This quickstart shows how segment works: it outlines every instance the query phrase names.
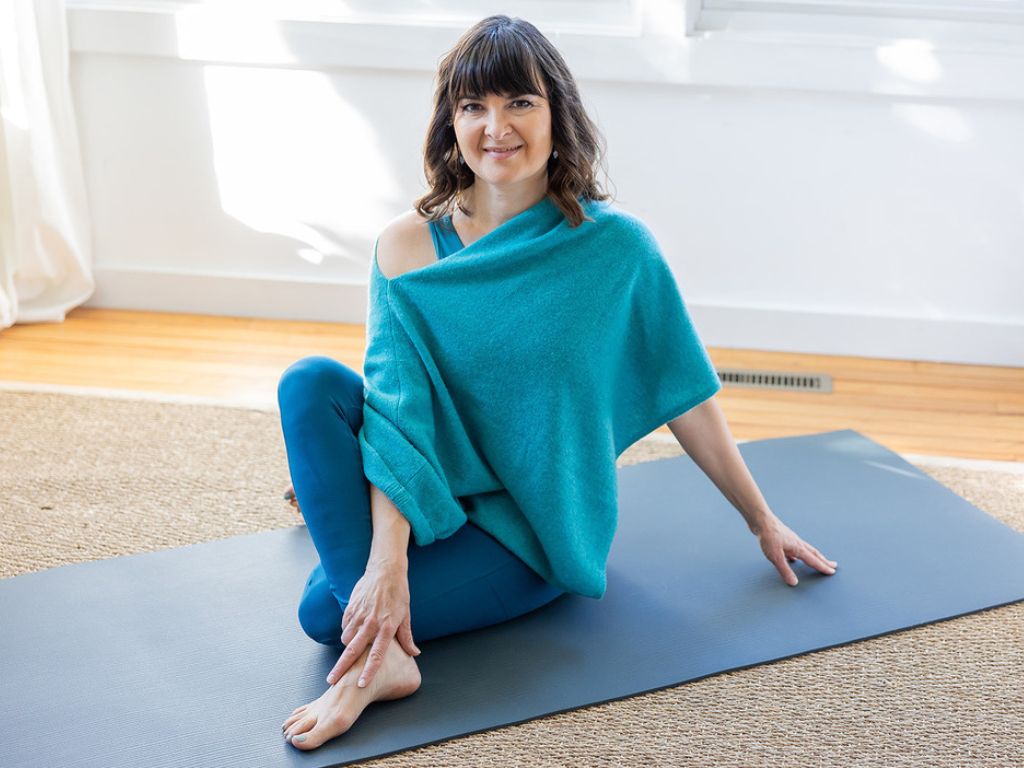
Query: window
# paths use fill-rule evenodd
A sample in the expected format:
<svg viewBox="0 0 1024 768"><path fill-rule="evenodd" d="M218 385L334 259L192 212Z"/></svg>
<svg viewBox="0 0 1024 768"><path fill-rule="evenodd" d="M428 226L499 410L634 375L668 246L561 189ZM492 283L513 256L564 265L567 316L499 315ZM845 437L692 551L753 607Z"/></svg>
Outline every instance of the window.
<svg viewBox="0 0 1024 768"><path fill-rule="evenodd" d="M618 28L635 23L637 0L507 0L500 4L485 3L478 0L67 0L67 7L98 10L161 13L198 13L205 12L288 21L329 22L363 24L436 26L443 25L467 27L477 20L493 13L522 17L539 26L595 31Z"/></svg>
<svg viewBox="0 0 1024 768"><path fill-rule="evenodd" d="M1024 50L1024 0L840 0L702 0L700 13L693 32L707 37L726 34L751 38L769 36L812 39L842 43L847 42L911 39L925 40L937 47L982 47Z"/></svg>

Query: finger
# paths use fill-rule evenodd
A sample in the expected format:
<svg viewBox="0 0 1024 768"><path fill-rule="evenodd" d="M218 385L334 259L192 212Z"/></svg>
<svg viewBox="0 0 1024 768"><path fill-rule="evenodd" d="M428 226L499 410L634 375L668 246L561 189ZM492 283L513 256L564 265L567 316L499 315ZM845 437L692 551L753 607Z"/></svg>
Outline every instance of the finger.
<svg viewBox="0 0 1024 768"><path fill-rule="evenodd" d="M812 546L811 549L823 562L834 568L839 564L836 561L830 560L826 557L818 550Z"/></svg>
<svg viewBox="0 0 1024 768"><path fill-rule="evenodd" d="M377 627L372 619L367 619L354 610L346 623L343 616L343 631L340 639L343 644L349 645L356 634L364 630L368 631L371 637L375 634Z"/></svg>
<svg viewBox="0 0 1024 768"><path fill-rule="evenodd" d="M353 611L353 608L350 602L343 614L341 625L343 632L350 622Z"/></svg>
<svg viewBox="0 0 1024 768"><path fill-rule="evenodd" d="M777 569L786 584L790 586L795 586L799 583L795 574L787 563L787 558L781 550L777 550L769 559Z"/></svg>
<svg viewBox="0 0 1024 768"><path fill-rule="evenodd" d="M387 647L395 637L395 633L389 624L385 623L381 628L369 653L358 682L359 688L368 686L383 661Z"/></svg>
<svg viewBox="0 0 1024 768"><path fill-rule="evenodd" d="M418 648L413 640L411 629L410 620L407 618L400 627L396 636L402 646L410 656L417 656L422 652Z"/></svg>
<svg viewBox="0 0 1024 768"><path fill-rule="evenodd" d="M372 636L367 625L364 623L363 628L355 638L350 642L330 672L327 677L327 682L332 685L346 673L351 666L361 655Z"/></svg>
<svg viewBox="0 0 1024 768"><path fill-rule="evenodd" d="M350 644L352 640L358 633L365 624L360 624L357 620L351 619L347 622L343 622L342 631L340 637L340 641L346 646Z"/></svg>
<svg viewBox="0 0 1024 768"><path fill-rule="evenodd" d="M805 542L803 545L801 558L806 564L827 575L831 575L834 571L833 567L827 561L814 547Z"/></svg>

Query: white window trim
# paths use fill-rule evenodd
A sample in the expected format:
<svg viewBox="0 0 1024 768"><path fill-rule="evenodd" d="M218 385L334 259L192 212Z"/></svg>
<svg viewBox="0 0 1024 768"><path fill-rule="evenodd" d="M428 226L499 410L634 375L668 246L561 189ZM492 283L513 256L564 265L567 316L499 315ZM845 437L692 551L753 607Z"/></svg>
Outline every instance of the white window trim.
<svg viewBox="0 0 1024 768"><path fill-rule="evenodd" d="M633 0L632 11L620 23L596 25L563 24L538 26L560 50L579 80L675 85L697 89L789 90L917 99L1024 101L1024 45L967 43L948 26L949 39L936 42L895 36L880 28L842 36L809 29L779 28L780 14L772 16L775 27L712 29L714 17L700 0ZM226 10L204 12L194 4L152 2L133 8L121 3L68 0L69 38L73 53L163 57L190 61L327 70L372 68L434 72L441 57L469 25L463 20L425 24L422 20L370 21L259 18L244 10L231 17ZM975 24L942 20L946 24Z"/></svg>
<svg viewBox="0 0 1024 768"><path fill-rule="evenodd" d="M66 0L67 7L78 10L168 14L246 19L257 19L337 24L376 25L396 27L446 26L463 29L487 14L480 11L479 0L350 0L342 3L338 0ZM505 5L513 9L507 14L544 19L552 28L596 32L631 26L637 22L637 0L513 0ZM581 20L584 11L587 17Z"/></svg>
<svg viewBox="0 0 1024 768"><path fill-rule="evenodd" d="M1024 54L1024 0L1006 0L1002 9L991 0L945 0L941 3L919 0L700 0L694 33L706 38L727 37L734 39L767 40L845 45L875 46L891 44L895 41L911 39L927 42L933 50L971 51L981 53Z"/></svg>
<svg viewBox="0 0 1024 768"><path fill-rule="evenodd" d="M972 22L1024 23L1024 0L701 0L703 8L710 11L756 12L790 14L805 14L850 16L899 17L915 19L941 19Z"/></svg>

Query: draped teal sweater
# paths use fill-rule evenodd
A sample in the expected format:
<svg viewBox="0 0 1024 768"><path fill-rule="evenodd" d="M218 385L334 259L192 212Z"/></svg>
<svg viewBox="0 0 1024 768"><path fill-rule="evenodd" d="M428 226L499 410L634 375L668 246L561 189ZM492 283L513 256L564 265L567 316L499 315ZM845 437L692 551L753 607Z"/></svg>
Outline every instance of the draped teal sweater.
<svg viewBox="0 0 1024 768"><path fill-rule="evenodd" d="M387 495L410 523L414 543L422 546L449 536L469 520L493 536L551 584L576 594L600 599L606 591L606 562L617 525L617 457L638 439L714 395L722 385L691 320L672 273L649 229L637 218L607 203L580 199L588 219L574 229L547 197L447 258L388 280L372 258L364 378L364 423L359 433L365 477Z"/></svg>

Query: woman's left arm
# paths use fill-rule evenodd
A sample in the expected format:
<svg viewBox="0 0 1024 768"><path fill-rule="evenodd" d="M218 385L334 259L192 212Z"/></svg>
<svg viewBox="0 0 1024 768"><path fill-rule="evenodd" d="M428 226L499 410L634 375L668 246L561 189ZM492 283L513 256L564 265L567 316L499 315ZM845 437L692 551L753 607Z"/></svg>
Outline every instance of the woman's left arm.
<svg viewBox="0 0 1024 768"><path fill-rule="evenodd" d="M787 584L794 587L798 580L787 564L798 558L819 571L830 575L835 572L835 562L827 560L817 549L802 540L779 520L770 509L749 471L740 453L716 398L713 396L667 424L683 449L694 461L745 519L749 528L758 538L764 554L775 566Z"/></svg>

